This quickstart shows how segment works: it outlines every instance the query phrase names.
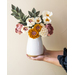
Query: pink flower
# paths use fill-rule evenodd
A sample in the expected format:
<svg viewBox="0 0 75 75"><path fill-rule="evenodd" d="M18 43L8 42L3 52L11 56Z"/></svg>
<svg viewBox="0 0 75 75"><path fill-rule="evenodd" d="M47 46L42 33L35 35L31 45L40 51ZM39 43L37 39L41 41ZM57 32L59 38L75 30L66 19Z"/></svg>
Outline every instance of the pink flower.
<svg viewBox="0 0 75 75"><path fill-rule="evenodd" d="M19 24L16 25L15 32L19 34L23 33L22 32L21 30L23 26L23 25L19 23Z"/></svg>
<svg viewBox="0 0 75 75"><path fill-rule="evenodd" d="M50 23L45 26L48 30L48 36L52 35L53 33L54 28L53 28L51 24Z"/></svg>

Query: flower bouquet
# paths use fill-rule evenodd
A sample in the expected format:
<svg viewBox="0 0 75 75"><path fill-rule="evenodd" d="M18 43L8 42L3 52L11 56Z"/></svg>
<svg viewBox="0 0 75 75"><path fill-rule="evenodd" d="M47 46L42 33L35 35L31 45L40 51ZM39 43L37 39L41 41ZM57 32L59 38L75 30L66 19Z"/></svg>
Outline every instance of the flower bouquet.
<svg viewBox="0 0 75 75"><path fill-rule="evenodd" d="M16 8L13 4L12 7L11 11L12 11L11 15L15 17L15 18L19 20L18 24L16 25L15 32L19 34L24 33L28 33L28 37L27 48L27 54L30 56L37 56L43 54L43 46L42 42L41 37L45 37L49 36L53 34L53 30L54 30L51 24L51 20L52 21L50 17L54 14L53 13L48 11L44 11L43 10L42 15L39 16L40 12L41 11L36 11L35 7L34 9L33 7L32 11L28 11L28 14L30 15L25 15L22 11L22 10L17 7Z"/></svg>

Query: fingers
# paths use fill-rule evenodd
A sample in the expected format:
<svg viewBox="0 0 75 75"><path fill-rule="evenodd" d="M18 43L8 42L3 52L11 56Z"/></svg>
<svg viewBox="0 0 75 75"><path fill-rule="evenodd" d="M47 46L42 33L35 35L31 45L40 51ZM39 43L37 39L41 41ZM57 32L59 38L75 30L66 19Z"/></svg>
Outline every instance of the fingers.
<svg viewBox="0 0 75 75"><path fill-rule="evenodd" d="M45 56L38 56L36 57L31 57L31 59L36 60L43 60L43 57Z"/></svg>
<svg viewBox="0 0 75 75"><path fill-rule="evenodd" d="M39 60L40 61L41 60L42 61L44 57L43 55L35 57L30 57L26 54L27 57L32 60Z"/></svg>
<svg viewBox="0 0 75 75"><path fill-rule="evenodd" d="M31 57L26 54L26 55L29 59L36 60L34 58L36 57Z"/></svg>

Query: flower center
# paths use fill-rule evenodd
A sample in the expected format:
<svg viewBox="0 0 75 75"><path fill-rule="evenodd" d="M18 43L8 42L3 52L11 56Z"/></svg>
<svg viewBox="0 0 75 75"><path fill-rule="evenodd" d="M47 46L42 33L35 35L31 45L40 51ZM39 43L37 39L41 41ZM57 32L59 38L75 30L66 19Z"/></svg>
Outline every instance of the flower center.
<svg viewBox="0 0 75 75"><path fill-rule="evenodd" d="M40 20L37 20L38 23Z"/></svg>
<svg viewBox="0 0 75 75"><path fill-rule="evenodd" d="M34 21L32 20L31 18L29 21L30 23Z"/></svg>
<svg viewBox="0 0 75 75"><path fill-rule="evenodd" d="M46 21L50 21L47 17Z"/></svg>
<svg viewBox="0 0 75 75"><path fill-rule="evenodd" d="M22 29L26 31L29 29L25 27Z"/></svg>
<svg viewBox="0 0 75 75"><path fill-rule="evenodd" d="M37 25L36 29L40 29L39 25L38 27Z"/></svg>
<svg viewBox="0 0 75 75"><path fill-rule="evenodd" d="M36 32L34 31L33 30L32 35L36 35Z"/></svg>
<svg viewBox="0 0 75 75"><path fill-rule="evenodd" d="M46 16L49 16L49 14L46 14Z"/></svg>

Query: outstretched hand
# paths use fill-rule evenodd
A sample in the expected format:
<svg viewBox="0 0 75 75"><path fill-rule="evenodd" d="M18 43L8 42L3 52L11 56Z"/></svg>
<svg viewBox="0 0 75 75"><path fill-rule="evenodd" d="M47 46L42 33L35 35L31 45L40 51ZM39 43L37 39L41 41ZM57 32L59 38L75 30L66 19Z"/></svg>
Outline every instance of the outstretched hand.
<svg viewBox="0 0 75 75"><path fill-rule="evenodd" d="M63 50L61 51L54 51L48 50L43 46L44 47L44 51L43 55L40 55L36 57L30 57L26 54L29 59L34 60L44 61L50 63L54 64L58 66L61 66L57 58L58 55L63 55Z"/></svg>

